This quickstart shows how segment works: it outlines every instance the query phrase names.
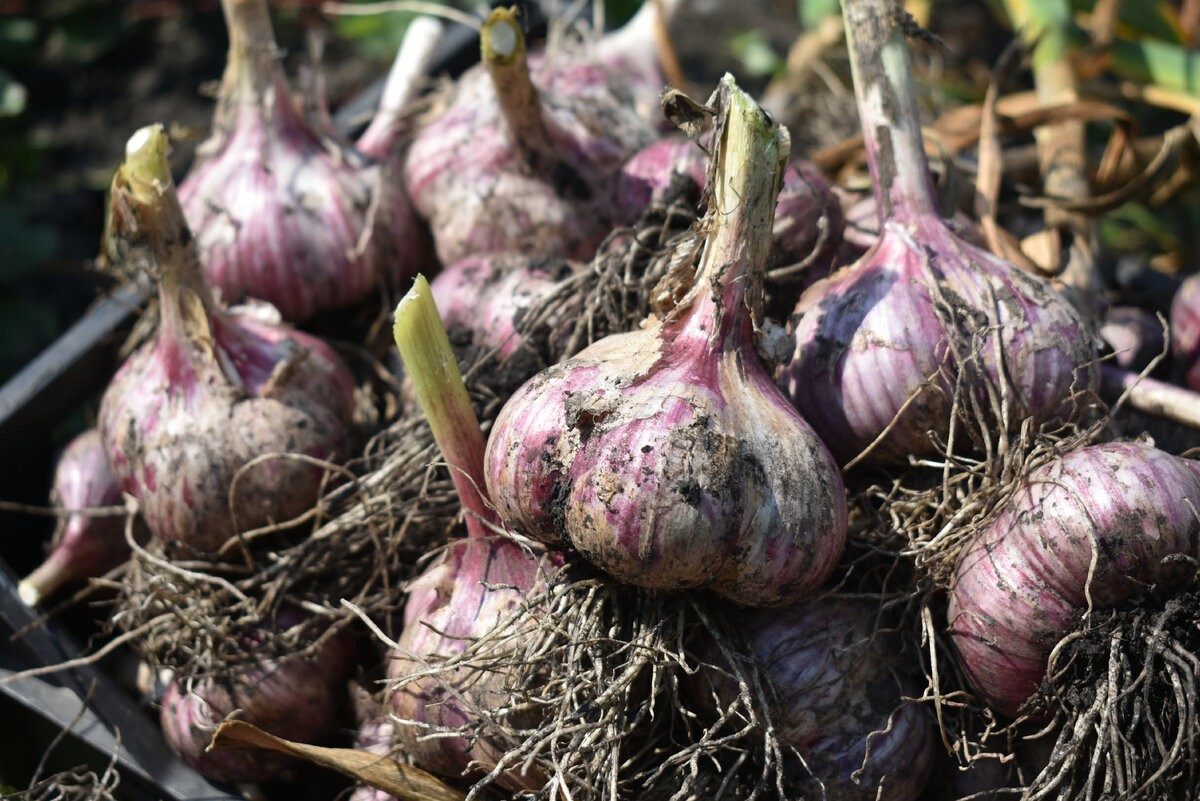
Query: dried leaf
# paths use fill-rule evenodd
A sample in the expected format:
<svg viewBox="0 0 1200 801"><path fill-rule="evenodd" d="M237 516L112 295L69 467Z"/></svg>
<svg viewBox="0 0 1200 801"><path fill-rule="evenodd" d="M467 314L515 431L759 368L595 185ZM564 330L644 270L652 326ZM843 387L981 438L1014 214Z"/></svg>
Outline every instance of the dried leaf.
<svg viewBox="0 0 1200 801"><path fill-rule="evenodd" d="M449 787L433 776L419 769L399 763L389 758L354 749L321 747L288 741L271 735L244 721L229 720L219 726L207 750L265 750L299 757L319 766L330 768L389 793L402 801L463 801L466 795Z"/></svg>

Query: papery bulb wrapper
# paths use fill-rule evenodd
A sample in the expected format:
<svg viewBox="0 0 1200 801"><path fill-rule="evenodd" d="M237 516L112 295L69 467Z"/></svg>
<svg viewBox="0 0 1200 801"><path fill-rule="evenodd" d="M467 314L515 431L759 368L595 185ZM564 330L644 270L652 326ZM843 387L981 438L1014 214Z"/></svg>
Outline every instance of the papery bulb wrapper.
<svg viewBox="0 0 1200 801"><path fill-rule="evenodd" d="M506 66L505 78L494 80L485 64L472 69L460 77L448 108L413 139L406 159L405 178L416 212L430 224L440 261L446 266L468 256L504 251L588 259L616 222L611 190L619 168L630 155L653 140L654 134L633 108L608 91L563 94L556 86L557 82L580 83L577 74L568 80L555 61L530 58L527 73L523 54L518 63ZM497 86L532 81L522 110L508 117L498 101ZM568 70L577 71L586 65L566 65Z"/></svg>
<svg viewBox="0 0 1200 801"><path fill-rule="evenodd" d="M1200 507L1200 464L1171 455L1142 442L1118 442L1085 447L1048 462L1031 473L1000 512L960 553L951 581L947 617L952 638L968 681L990 706L1005 715L1015 716L1023 703L1042 685L1051 648L1076 625L1085 608L1110 608L1139 597L1153 584L1168 587L1179 579L1178 571L1192 571L1200 550L1200 522L1194 510Z"/></svg>
<svg viewBox="0 0 1200 801"><path fill-rule="evenodd" d="M784 605L813 592L830 574L845 544L847 509L841 477L826 448L776 387L755 354L751 309L761 302L761 280L788 142L727 75L715 96L723 106L709 185L714 199L704 222L705 244L693 286L674 309L637 331L606 337L530 379L504 405L489 436L484 472L489 492L503 522L547 543L566 542L610 574L640 586L668 589L704 587L748 605Z"/></svg>
<svg viewBox="0 0 1200 801"><path fill-rule="evenodd" d="M473 642L512 620L522 605L544 589L553 563L528 553L510 541L470 538L456 543L414 582L405 610L405 627L398 641L402 650L393 652L388 663L389 692L388 705L396 718L396 741L420 768L447 777L479 776L491 769L508 749L487 726L474 726L480 715L500 714L513 689L504 670L470 665L413 680L408 675L428 668L406 655L413 654L430 666L459 655ZM496 782L507 789L536 791L546 783L539 770L513 767L502 773ZM517 727L533 722L509 717L502 722ZM431 732L461 730L457 735L430 737ZM519 644L506 646L519 653Z"/></svg>
<svg viewBox="0 0 1200 801"><path fill-rule="evenodd" d="M274 38L268 26L241 36L236 31L213 133L178 191L190 227L193 231L207 272L227 304L253 297L275 305L287 321L300 322L323 310L341 308L361 301L385 282L397 286L415 274L423 258L415 221L397 171L387 164L318 134L295 108L279 64L260 55L263 49L274 50ZM244 25L241 6L230 21L231 27ZM250 48L252 56L234 57L240 47Z"/></svg>
<svg viewBox="0 0 1200 801"><path fill-rule="evenodd" d="M329 734L334 725L347 663L340 651L345 644L332 637L311 656L295 654L274 658L263 656L225 670L222 674L198 678L184 685L177 679L169 685L162 701L160 720L166 742L182 759L210 780L225 782L251 782L271 779L295 759L271 752L234 750L206 751L218 726L237 709L239 718L283 739L314 744ZM254 634L242 640L243 649L254 649ZM281 614L281 629L287 627Z"/></svg>
<svg viewBox="0 0 1200 801"><path fill-rule="evenodd" d="M125 538L126 518L122 516L91 516L84 511L91 507L114 506L122 504L121 489L110 467L98 429L91 428L72 438L58 459L51 493L52 501L57 508L79 511L59 520L47 559L20 582L18 589L22 599L34 607L64 584L100 576L124 562L131 550ZM134 523L135 536L144 540L145 529L137 519Z"/></svg>
<svg viewBox="0 0 1200 801"><path fill-rule="evenodd" d="M1096 380L1092 334L1069 303L1044 282L959 239L936 217L924 216L911 223L889 222L880 241L858 262L811 287L797 305L796 350L792 361L779 370L779 383L840 461L851 460L887 431L869 455L873 462L894 462L934 452L930 431L944 439L949 433L956 376L969 360L975 373L966 385L980 402L987 404L989 387L1007 394L1008 425L1014 427L1029 416L1041 421L1072 418Z"/></svg>
<svg viewBox="0 0 1200 801"><path fill-rule="evenodd" d="M914 694L915 683L894 660L895 638L871 630L878 617L879 608L870 601L833 597L816 598L796 606L777 610L746 610L739 620L752 653L778 691L770 712L777 735L797 751L804 764L787 750L784 759L785 783L810 797L842 801L913 801L921 795L932 771L935 755L933 720L919 705L902 699ZM688 686L705 706L711 706L713 694L724 708L733 704L740 691L735 681L715 671L703 671ZM719 665L723 660L713 644L703 656Z"/></svg>
<svg viewBox="0 0 1200 801"><path fill-rule="evenodd" d="M279 458L249 469L240 476L231 516L228 494L234 478L250 460L268 453L300 454L336 463L349 456L354 381L339 357L319 339L287 327L265 324L250 316L225 314L212 320L212 340L207 343L179 339L178 332L160 331L156 340L143 346L120 368L101 401L100 425L113 468L123 490L138 498L145 521L158 538L196 552L213 552L235 533L272 522L283 522L308 510L315 499L324 471L310 463Z"/></svg>

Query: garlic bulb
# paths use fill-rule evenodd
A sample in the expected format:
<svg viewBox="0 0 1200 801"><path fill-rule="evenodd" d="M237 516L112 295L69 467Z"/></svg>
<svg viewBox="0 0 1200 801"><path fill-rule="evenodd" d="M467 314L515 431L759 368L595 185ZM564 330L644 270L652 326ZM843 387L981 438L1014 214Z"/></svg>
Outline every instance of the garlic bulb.
<svg viewBox="0 0 1200 801"><path fill-rule="evenodd" d="M467 536L448 545L410 587L404 615L404 629L388 663L388 703L395 717L397 741L418 766L447 777L484 776L500 763L515 738L504 731L522 721L506 707L512 688L508 667L502 658L474 662L463 655L476 641L502 630L501 650L519 649L523 630L511 627L523 604L546 590L546 580L558 566L543 553L528 553L514 541L486 529L498 521L481 489L484 439L425 277L419 276L396 309L394 334L417 398L449 469L465 513ZM546 783L540 769L509 763L496 777L497 784L512 790L536 790ZM452 667L438 667L453 659L464 660Z"/></svg>
<svg viewBox="0 0 1200 801"><path fill-rule="evenodd" d="M847 512L841 476L826 449L778 389L754 353L753 308L758 306L773 214L787 152L787 139L727 75L714 99L727 117L715 142L710 211L703 224L707 237L694 285L674 310L638 331L607 337L531 379L504 405L489 438L485 473L489 492L505 523L547 543L565 541L613 576L642 586L673 589L705 586L747 605L786 605L812 592L831 572L845 541Z"/></svg>
<svg viewBox="0 0 1200 801"><path fill-rule="evenodd" d="M339 356L320 339L246 310L224 309L214 300L183 218L166 163L166 138L159 125L139 130L129 141L126 162L113 179L113 222L116 234L148 251L151 267L157 272L160 325L153 339L137 350L117 372L101 400L99 424L106 452L121 489L137 497L144 517L155 537L194 552L214 552L235 532L290 519L311 508L326 472L310 462L280 456L246 468L251 459L270 454L295 454L338 463L348 457L354 401L354 380Z"/></svg>
<svg viewBox="0 0 1200 801"><path fill-rule="evenodd" d="M770 711L775 734L786 744L783 761L784 783L806 798L823 798L829 801L912 801L921 796L935 764L934 720L917 704L903 699L916 694L914 681L896 661L897 638L875 629L880 607L870 600L825 595L785 609L743 610L738 619L752 655L775 687ZM724 709L736 708L740 688L727 672L703 668L687 686L710 710L714 700ZM701 641L705 661L719 666L723 660L715 646Z"/></svg>
<svg viewBox="0 0 1200 801"><path fill-rule="evenodd" d="M796 305L796 348L792 361L779 372L781 386L837 457L844 462L857 457L881 464L931 454L950 435L953 400L961 377L966 388L958 408L977 402L1000 430L1013 430L1029 417L1038 423L1077 417L1097 379L1092 333L1070 302L1047 283L965 240L940 217L925 155L903 30L882 9L858 2L847 4L845 23L880 225L879 241L860 260L809 288Z"/></svg>
<svg viewBox="0 0 1200 801"><path fill-rule="evenodd" d="M654 133L630 105L610 93L565 94L554 90L554 65L531 75L519 21L511 10L495 9L481 31L483 64L462 75L444 112L416 134L406 157L405 179L416 211L430 224L440 262L447 266L468 256L503 251L588 259L613 226L616 214L611 188L624 160L653 139Z"/></svg>
<svg viewBox="0 0 1200 801"><path fill-rule="evenodd" d="M467 258L448 267L430 283L433 296L446 327L470 330L474 345L496 349L499 357L506 359L524 350L526 356L539 356L548 360L547 345L553 353L565 342L573 328L577 302L564 302L552 312L552 318L538 328L533 339L520 333L519 328L538 303L559 287L561 280L584 268L582 264L561 259L525 256L518 254L494 254ZM546 342L546 336L552 337L554 341Z"/></svg>
<svg viewBox="0 0 1200 801"><path fill-rule="evenodd" d="M349 662L344 638L331 637L310 656L293 653L276 657L260 653L268 630L295 637L297 650L306 644L304 637L312 636L305 612L285 607L274 621L268 621L242 635L237 641L240 663L183 683L175 677L164 694L159 722L168 745L198 772L215 781L230 782L264 781L275 776L296 758L265 751L235 750L208 751L214 731L226 719L237 711L237 717L281 738L314 744L333 730Z"/></svg>
<svg viewBox="0 0 1200 801"><path fill-rule="evenodd" d="M387 163L317 134L295 106L282 71L265 0L221 0L230 34L229 56L210 138L199 148L197 160L179 187L179 196L210 279L228 304L251 296L274 304L287 321L300 322L323 310L341 308L361 301L385 282L398 284L414 275L424 258L410 207L397 174Z"/></svg>
<svg viewBox="0 0 1200 801"><path fill-rule="evenodd" d="M828 270L835 253L841 246L845 224L840 203L830 184L815 166L801 160L791 160L786 168L775 212L768 269L780 268L802 261L812 266L812 273ZM699 200L698 193L705 187L707 162L703 149L685 138L670 137L658 141L635 154L622 168L617 180L616 194L624 222L632 222L652 203L662 202L674 182L689 181L678 186L675 191L685 191L685 199Z"/></svg>
<svg viewBox="0 0 1200 801"><path fill-rule="evenodd" d="M129 556L130 548L125 538L126 518L122 516L90 516L85 512L89 507L112 506L122 504L121 489L109 466L98 429L91 428L78 435L66 446L57 463L51 495L55 507L72 512L61 520L54 536L51 550L45 561L19 583L18 590L22 600L34 608L64 584L100 576L124 562ZM144 526L136 519L134 532L144 534Z"/></svg>

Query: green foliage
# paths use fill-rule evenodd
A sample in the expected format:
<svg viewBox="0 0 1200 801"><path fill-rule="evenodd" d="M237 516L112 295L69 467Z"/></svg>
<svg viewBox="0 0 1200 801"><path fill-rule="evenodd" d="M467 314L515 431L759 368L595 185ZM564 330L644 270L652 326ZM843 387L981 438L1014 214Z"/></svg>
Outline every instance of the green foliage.
<svg viewBox="0 0 1200 801"><path fill-rule="evenodd" d="M1186 209L1177 206L1171 209L1152 208L1140 202L1129 202L1099 219L1099 234L1102 245L1107 249L1117 252L1147 254L1175 252L1182 247L1178 232L1185 230L1195 230L1189 223L1193 225L1199 221L1180 219L1180 212ZM1185 216L1196 217L1194 213Z"/></svg>
<svg viewBox="0 0 1200 801"><path fill-rule="evenodd" d="M1111 70L1123 77L1194 95L1200 95L1200 55L1184 47L1167 42L1147 39L1135 42L1120 40L1113 44Z"/></svg>
<svg viewBox="0 0 1200 801"><path fill-rule="evenodd" d="M385 64L393 59L402 41L404 33L409 23L416 15L409 12L392 12L366 16L339 16L334 22L334 30L337 35L355 42L356 47L363 56Z"/></svg>
<svg viewBox="0 0 1200 801"><path fill-rule="evenodd" d="M801 23L806 30L815 29L825 17L840 13L840 5L839 0L798 0L798 12Z"/></svg>
<svg viewBox="0 0 1200 801"><path fill-rule="evenodd" d="M15 66L31 63L36 58L38 45L37 36L37 26L34 20L23 17L11 16L9 17L0 17L0 64Z"/></svg>
<svg viewBox="0 0 1200 801"><path fill-rule="evenodd" d="M1119 4L1118 20L1121 25L1126 26L1138 34L1182 44L1181 32L1178 27L1176 12L1168 2L1149 0L1140 0L1136 2L1124 2ZM1096 0L1071 0L1071 7L1077 12L1091 13L1096 4Z"/></svg>
<svg viewBox="0 0 1200 801"><path fill-rule="evenodd" d="M754 77L763 77L775 75L785 66L785 59L777 53L760 30L746 30L732 36L729 42L730 50L739 61L747 74Z"/></svg>
<svg viewBox="0 0 1200 801"><path fill-rule="evenodd" d="M11 117L19 115L25 108L27 97L27 89L20 83L4 68L0 66L0 117Z"/></svg>
<svg viewBox="0 0 1200 801"><path fill-rule="evenodd" d="M132 27L126 13L114 12L111 4L98 2L78 2L58 20L48 43L51 48L58 50L69 60L79 64L90 64L110 52L131 33Z"/></svg>
<svg viewBox="0 0 1200 801"><path fill-rule="evenodd" d="M358 16L340 16L335 19L333 25L335 33L341 37L353 41L362 55L383 64L390 63L399 48L408 25L416 14L404 10L386 13ZM643 0L605 0L605 18L608 25L614 27L626 22L641 6ZM475 6L468 2L448 3L442 4L473 12ZM368 3L373 0L353 0Z"/></svg>
<svg viewBox="0 0 1200 801"><path fill-rule="evenodd" d="M642 4L642 0L606 0L604 7L605 11L606 19L609 25L615 27L621 25L635 14Z"/></svg>

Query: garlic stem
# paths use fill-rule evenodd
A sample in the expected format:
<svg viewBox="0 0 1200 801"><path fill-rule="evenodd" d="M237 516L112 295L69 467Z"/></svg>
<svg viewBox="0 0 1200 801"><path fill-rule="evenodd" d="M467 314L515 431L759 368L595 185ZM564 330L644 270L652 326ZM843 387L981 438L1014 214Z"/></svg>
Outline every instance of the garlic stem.
<svg viewBox="0 0 1200 801"><path fill-rule="evenodd" d="M749 299L754 321L758 318L776 204L790 147L790 138L785 128L775 125L753 98L739 88L731 75L725 74L717 92L720 127L715 136L708 183L711 201L710 226L692 294L699 294L693 306L715 301L721 304L716 313L718 322L709 336L715 338L724 313L738 308ZM689 305L686 298L679 306Z"/></svg>
<svg viewBox="0 0 1200 801"><path fill-rule="evenodd" d="M58 590L72 576L68 571L69 565L65 564L62 557L51 553L50 557L20 581L18 585L18 595L25 604L32 608L36 608L41 605L42 601Z"/></svg>
<svg viewBox="0 0 1200 801"><path fill-rule="evenodd" d="M409 23L395 61L389 71L377 111L357 143L359 150L379 157L386 157L397 137L399 120L403 112L417 97L423 80L426 76L443 33L443 24L432 16L418 16Z"/></svg>
<svg viewBox="0 0 1200 801"><path fill-rule="evenodd" d="M1077 30L1068 0L1005 0L1003 5L1014 27L1032 50L1032 67L1036 96L1043 106L1050 107L1079 101L1080 94L1073 51ZM1086 153L1086 123L1081 120L1059 120L1033 129L1045 193L1050 196L1075 200L1086 199L1092 195ZM1096 224L1086 214L1050 206L1043 212L1047 228L1066 228L1072 235L1056 280L1089 324L1093 324L1103 304L1097 294L1103 280L1097 274L1095 253L1098 245Z"/></svg>
<svg viewBox="0 0 1200 801"><path fill-rule="evenodd" d="M497 518L482 494L485 441L427 280L419 274L410 290L400 301L395 311L394 337L407 373L412 382L417 399L429 423L436 441L449 467L456 490L465 509L468 537L482 537L488 534L480 519L495 522Z"/></svg>
<svg viewBox="0 0 1200 801"><path fill-rule="evenodd" d="M500 108L510 135L528 165L535 170L541 161L540 155L551 152L551 148L544 125L538 92L532 81L526 57L525 41L515 9L497 8L491 12L481 31L481 54L491 76Z"/></svg>
<svg viewBox="0 0 1200 801"><path fill-rule="evenodd" d="M1105 363L1101 367L1101 396L1107 403L1124 405L1148 415L1159 417L1200 431L1200 393Z"/></svg>
<svg viewBox="0 0 1200 801"><path fill-rule="evenodd" d="M844 24L848 42L855 91L862 117L861 124L881 223L893 218L906 223L926 215L940 216L922 137L919 107L914 86L903 25L897 19L897 4L892 0L842 0Z"/></svg>
<svg viewBox="0 0 1200 801"><path fill-rule="evenodd" d="M114 204L127 203L133 217L114 219L113 229L106 233L148 248L158 283L163 330L178 334L189 331L208 333L207 313L212 309L212 294L187 225L167 160L170 149L162 124L153 124L137 130L127 142L125 160L113 182Z"/></svg>
<svg viewBox="0 0 1200 801"><path fill-rule="evenodd" d="M226 117L243 102L262 101L283 80L278 60L280 52L275 39L266 0L222 0L222 6L230 39L229 51L226 68L222 81L221 99L216 116L218 120L232 123L233 117Z"/></svg>

